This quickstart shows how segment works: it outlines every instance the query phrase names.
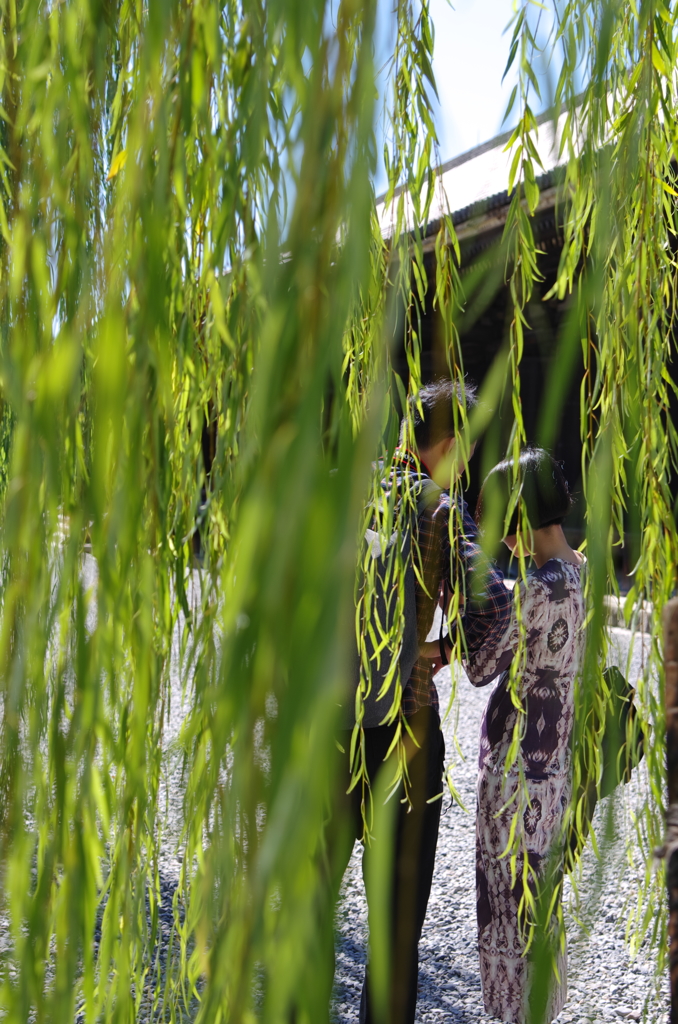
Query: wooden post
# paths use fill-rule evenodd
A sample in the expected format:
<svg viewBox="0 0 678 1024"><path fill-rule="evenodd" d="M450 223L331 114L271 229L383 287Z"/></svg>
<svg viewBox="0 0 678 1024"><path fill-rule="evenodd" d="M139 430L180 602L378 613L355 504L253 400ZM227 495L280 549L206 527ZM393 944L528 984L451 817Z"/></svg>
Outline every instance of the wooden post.
<svg viewBox="0 0 678 1024"><path fill-rule="evenodd" d="M663 615L664 621L665 695L667 755L668 808L667 812L666 855L669 910L669 933L670 947L669 958L671 1001L670 1024L678 1024L678 598L673 598L665 606Z"/></svg>

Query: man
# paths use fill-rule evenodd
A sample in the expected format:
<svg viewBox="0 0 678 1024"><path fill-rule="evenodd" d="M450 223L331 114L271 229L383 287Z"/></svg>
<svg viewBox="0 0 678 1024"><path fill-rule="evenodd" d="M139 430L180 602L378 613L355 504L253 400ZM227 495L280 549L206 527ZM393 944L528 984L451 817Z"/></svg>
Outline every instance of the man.
<svg viewBox="0 0 678 1024"><path fill-rule="evenodd" d="M409 802L399 801L395 829L389 933L391 937L388 1009L380 1024L414 1024L418 973L418 947L431 887L442 802L444 744L437 691L433 679L434 661L420 657L403 686L402 710L418 747L411 743L408 756ZM507 628L512 602L500 572L485 561L473 539L476 527L462 502L464 533L452 553L449 533L450 495L443 489L432 503L419 512L413 544L417 544L424 585L417 578L415 584L418 639L423 644L430 629L440 587L446 583L452 588L464 576L467 591L464 615L465 640L470 650L478 650L484 643L494 644ZM418 395L421 410L413 409L415 453L401 444L383 486L401 488L408 474L416 488L426 476L443 487L449 484L451 473L462 473L464 462L460 439L455 437L454 402L469 409L476 403L475 389L444 379L424 387ZM349 733L341 741L345 753L340 775L342 792L336 818L344 824L343 840L333 845L337 859L331 866L334 879L342 877L355 839L363 836L359 786L347 797ZM373 788L393 740L397 723L365 728L365 765ZM362 993L360 1020L363 1024L375 1023L369 965Z"/></svg>

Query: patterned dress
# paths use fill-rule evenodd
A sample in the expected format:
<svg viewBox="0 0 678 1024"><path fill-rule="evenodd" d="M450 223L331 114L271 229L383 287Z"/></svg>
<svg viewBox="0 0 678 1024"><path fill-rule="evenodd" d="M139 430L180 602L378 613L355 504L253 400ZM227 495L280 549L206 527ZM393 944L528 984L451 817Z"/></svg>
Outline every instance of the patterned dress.
<svg viewBox="0 0 678 1024"><path fill-rule="evenodd" d="M526 631L527 660L519 682L519 694L526 712L519 759L507 771L506 762L517 714L508 689L508 670L518 645L519 633L515 609L508 629L495 649L486 647L470 656L465 668L473 685L485 685L502 674L489 700L481 725L476 829L478 938L481 978L486 1011L505 1021L524 1022L532 968L525 950L525 931L519 907L523 891L524 854L530 870L543 879L547 863L553 869L552 844L562 842L563 817L570 798L570 738L573 721L573 686L581 654L584 614L580 566L553 558L529 576L527 586L521 584L521 618ZM546 1021L558 1015L567 997L565 935L558 936ZM510 857L501 858L509 843L511 824L516 812L519 853L515 881L511 874ZM525 782L518 781L521 767Z"/></svg>

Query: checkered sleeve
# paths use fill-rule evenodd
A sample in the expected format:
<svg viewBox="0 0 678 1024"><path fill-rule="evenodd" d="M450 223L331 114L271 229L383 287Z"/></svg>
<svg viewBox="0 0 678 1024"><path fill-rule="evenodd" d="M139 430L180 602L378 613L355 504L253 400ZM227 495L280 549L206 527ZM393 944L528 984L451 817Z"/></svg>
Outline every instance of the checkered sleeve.
<svg viewBox="0 0 678 1024"><path fill-rule="evenodd" d="M441 566L441 549L448 537L449 506L446 495L442 494L436 506L426 509L419 515L417 525L417 557L415 579L417 606L417 629L420 644L424 642L432 626L442 577ZM430 705L439 711L438 694L432 678L431 659L421 657L417 660L404 690L402 704L405 715L409 717L422 707Z"/></svg>
<svg viewBox="0 0 678 1024"><path fill-rule="evenodd" d="M463 530L458 549L460 568L464 575L466 596L464 611L462 618L466 651L470 655L485 647L495 647L504 635L509 624L512 605L512 598L504 583L503 576L496 566L485 554L476 541L477 534L476 527L468 512L466 505L462 503Z"/></svg>
<svg viewBox="0 0 678 1024"><path fill-rule="evenodd" d="M483 648L493 648L499 643L509 625L512 605L511 595L504 584L502 572L486 557L476 540L477 530L464 501L460 502L455 515L459 525L454 552L450 542L450 518L451 512L449 495L442 492L436 508L423 512L418 521L417 625L420 642L424 641L431 627L440 584L447 577L452 588L458 583L465 588L464 612L462 617L465 651L469 656ZM439 709L438 694L433 680L430 659L421 658L416 662L403 694L403 711L408 717L427 704Z"/></svg>

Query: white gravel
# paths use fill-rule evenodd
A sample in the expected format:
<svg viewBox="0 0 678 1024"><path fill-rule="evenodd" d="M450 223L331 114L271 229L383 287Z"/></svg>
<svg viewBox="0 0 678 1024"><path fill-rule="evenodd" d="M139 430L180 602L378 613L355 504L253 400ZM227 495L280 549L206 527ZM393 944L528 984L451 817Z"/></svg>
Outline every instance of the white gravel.
<svg viewBox="0 0 678 1024"><path fill-rule="evenodd" d="M642 763L630 784L599 805L594 824L599 835L606 814L614 825L612 839L604 845L604 857L598 861L588 841L583 860L578 904L568 879L565 896L569 957L569 1000L557 1020L558 1024L646 1020L655 1024L668 1024L668 985L663 978L657 979L654 960L643 947L633 959L624 940L629 901L635 901L638 886L628 865L620 826L626 810L641 802L646 780ZM481 715L492 688L474 689L461 672L455 709L445 722L446 758L467 813L447 797L443 812L432 892L420 948L420 979L417 1021L428 1024L450 1021L466 1024L494 1021L483 1010L476 947L475 890L475 791L478 732ZM357 843L345 878L337 919L337 945L334 1012L337 1024L357 1021L367 939L366 910L360 860L362 847ZM626 630L612 629L610 660L625 667L632 635ZM444 669L437 678L442 709L448 704L451 682L450 669ZM637 677L644 635L636 634L630 679ZM453 719L458 712L456 735L464 760L455 751Z"/></svg>

